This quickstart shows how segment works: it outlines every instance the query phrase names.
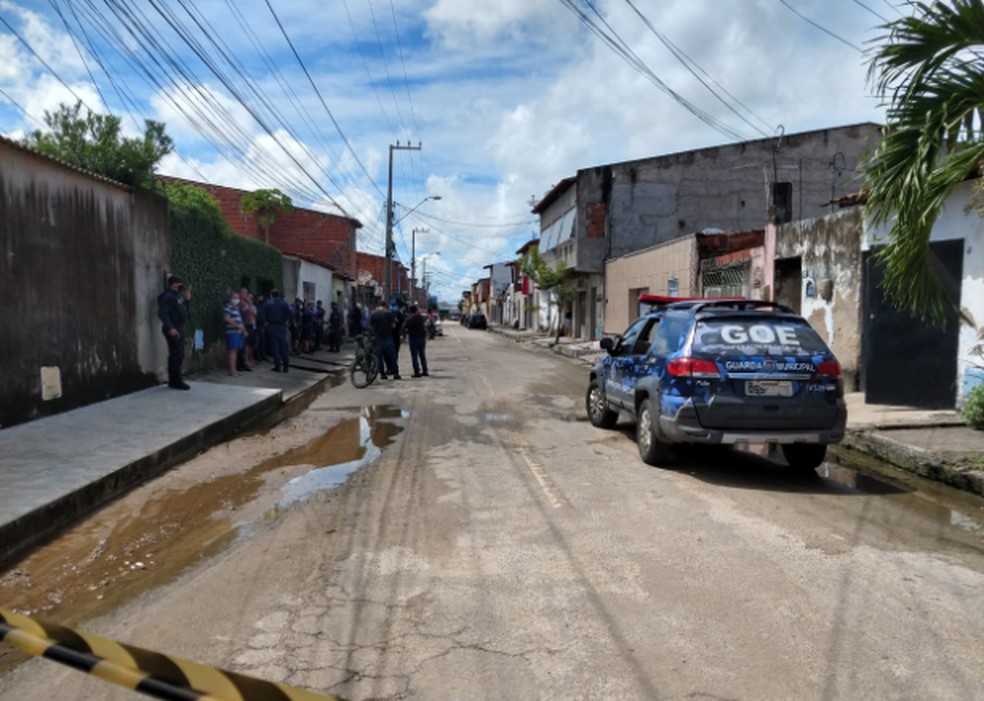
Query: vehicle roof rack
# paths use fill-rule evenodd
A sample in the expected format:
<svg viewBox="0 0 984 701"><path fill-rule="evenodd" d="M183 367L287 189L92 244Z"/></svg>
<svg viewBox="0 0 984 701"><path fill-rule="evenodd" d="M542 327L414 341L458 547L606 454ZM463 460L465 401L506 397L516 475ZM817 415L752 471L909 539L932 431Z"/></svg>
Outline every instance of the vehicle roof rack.
<svg viewBox="0 0 984 701"><path fill-rule="evenodd" d="M770 309L784 313L796 315L796 311L785 305L774 301L741 299L739 300L717 300L699 303L695 305L682 306L680 307L689 309L692 314L696 314L702 311L723 310L731 309L739 311L753 311Z"/></svg>

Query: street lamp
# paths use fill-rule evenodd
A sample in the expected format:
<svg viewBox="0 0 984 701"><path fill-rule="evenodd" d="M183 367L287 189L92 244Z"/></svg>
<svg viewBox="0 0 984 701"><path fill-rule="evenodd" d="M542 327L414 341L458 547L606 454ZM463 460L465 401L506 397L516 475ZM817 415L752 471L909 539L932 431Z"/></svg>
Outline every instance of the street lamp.
<svg viewBox="0 0 984 701"><path fill-rule="evenodd" d="M425 233L430 231L425 227L421 228L412 228L412 235L411 260L411 291L412 297L416 298L416 276L415 272L416 268L415 263L416 263L415 248L415 236L418 231Z"/></svg>
<svg viewBox="0 0 984 701"><path fill-rule="evenodd" d="M411 296L415 295L416 286L415 265L416 260L415 251L415 236L418 231L425 233L430 230L425 227L412 229L411 271ZM406 212L397 222L401 221L429 200L439 201L443 198L439 195L433 195L427 197L415 206Z"/></svg>
<svg viewBox="0 0 984 701"><path fill-rule="evenodd" d="M440 195L433 195L426 197L417 204L408 210L400 217L393 222L394 226L411 214L428 201L439 201L443 199ZM398 202L393 204L398 205Z"/></svg>

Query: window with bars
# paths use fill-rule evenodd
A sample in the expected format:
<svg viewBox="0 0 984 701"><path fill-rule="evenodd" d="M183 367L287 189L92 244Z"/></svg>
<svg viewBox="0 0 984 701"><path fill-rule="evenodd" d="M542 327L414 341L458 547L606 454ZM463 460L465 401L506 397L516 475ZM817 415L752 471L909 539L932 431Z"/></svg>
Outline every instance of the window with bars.
<svg viewBox="0 0 984 701"><path fill-rule="evenodd" d="M742 297L747 296L749 265L746 263L734 264L726 266L707 266L702 269L702 293L704 297Z"/></svg>

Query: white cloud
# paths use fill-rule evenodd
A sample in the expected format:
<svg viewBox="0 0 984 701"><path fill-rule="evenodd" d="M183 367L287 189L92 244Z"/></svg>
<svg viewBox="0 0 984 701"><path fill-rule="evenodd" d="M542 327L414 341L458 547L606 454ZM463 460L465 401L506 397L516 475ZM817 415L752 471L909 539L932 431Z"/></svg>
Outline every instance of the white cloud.
<svg viewBox="0 0 984 701"><path fill-rule="evenodd" d="M40 57L67 80L81 75L85 71L85 66L70 36L63 32L61 27L49 22L37 13L10 2L0 2L0 10L16 14L20 20L18 32Z"/></svg>
<svg viewBox="0 0 984 701"><path fill-rule="evenodd" d="M460 49L478 44L483 45L507 37L516 41L535 41L544 39L544 32L559 19L565 19L566 11L554 0L475 0L465 3L455 0L438 0L424 13L430 32L451 49Z"/></svg>

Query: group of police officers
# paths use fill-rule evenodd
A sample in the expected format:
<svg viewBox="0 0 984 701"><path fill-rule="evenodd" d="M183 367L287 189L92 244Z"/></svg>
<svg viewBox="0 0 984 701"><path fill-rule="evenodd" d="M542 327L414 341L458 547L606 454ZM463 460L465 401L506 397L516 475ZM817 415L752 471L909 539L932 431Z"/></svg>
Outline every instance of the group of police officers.
<svg viewBox="0 0 984 701"><path fill-rule="evenodd" d="M426 337L426 317L414 306L409 307L410 315L404 320L401 313L398 317L384 306L373 313L369 325L374 332L374 345L384 371L382 377L400 378L398 367L398 346L400 334L407 334L415 377L428 376L428 370L425 352ZM158 316L162 324L162 331L168 347L168 387L186 391L191 387L182 380L182 368L191 300L191 287L185 285L180 276L172 274L167 280L167 287L158 298ZM290 349L288 328L293 316L290 306L277 290L273 290L259 311L272 355L275 372L288 372ZM339 325L331 323L329 333L333 335L338 332ZM332 316L340 315L335 302L332 302ZM336 338L332 342L335 351L340 340Z"/></svg>

